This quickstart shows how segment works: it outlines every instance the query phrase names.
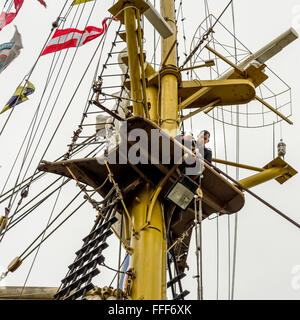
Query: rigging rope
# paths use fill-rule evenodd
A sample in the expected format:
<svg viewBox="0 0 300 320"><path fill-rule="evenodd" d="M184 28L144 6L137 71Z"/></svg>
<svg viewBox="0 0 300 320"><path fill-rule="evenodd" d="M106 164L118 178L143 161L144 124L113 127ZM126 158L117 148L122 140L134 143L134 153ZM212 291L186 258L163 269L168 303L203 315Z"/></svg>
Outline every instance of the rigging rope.
<svg viewBox="0 0 300 320"><path fill-rule="evenodd" d="M47 101L42 115L41 116L39 123L37 127L30 146L30 149L33 144L34 139L37 133L43 117L49 102L54 89L58 81L58 78L62 69L65 60L69 50L69 48L67 48L66 52L60 67L58 73L51 90ZM31 159L24 174L24 178L32 162L41 141L51 117L55 107L57 101L61 91L58 92L57 99L52 107L51 111L45 124L42 132L37 143ZM62 84L61 85L61 90L62 90L64 84L67 77L69 71L72 65L72 61L69 66L67 73ZM76 29L79 23L84 10L84 5L81 12L76 25L75 28ZM60 55L62 51L61 52L60 50L59 55L52 73L49 80L49 82L53 74L57 63L59 59ZM74 21L79 7L78 7L71 23L71 27ZM42 95L39 105L40 106L43 97ZM52 61L53 63L55 56L55 54ZM44 92L47 91L45 87ZM51 68L51 66L49 71L50 73ZM50 83L48 82L46 86Z"/></svg>
<svg viewBox="0 0 300 320"><path fill-rule="evenodd" d="M13 1L11 0L11 1L7 10L5 11L8 12L9 11L12 5ZM9 0L6 0L3 6L2 12L3 10L4 12L4 9L6 6Z"/></svg>
<svg viewBox="0 0 300 320"><path fill-rule="evenodd" d="M61 185L53 206L49 217L46 225L44 233L43 233L39 247L38 247L34 257L27 275L23 285L22 289L20 293L19 298L21 298L26 285L32 270L37 258L40 248L46 233L46 231L48 227L55 209L60 195L61 194L62 186L63 188L65 178L64 178Z"/></svg>
<svg viewBox="0 0 300 320"><path fill-rule="evenodd" d="M126 253L124 258L120 266L120 270L121 269L125 262L127 258L128 253ZM115 273L115 274L109 285L109 287L111 287L114 281L117 276L118 273Z"/></svg>
<svg viewBox="0 0 300 320"><path fill-rule="evenodd" d="M42 160L50 145L61 123L75 95L75 93L74 93L69 104L68 105L57 127L42 157L40 161ZM86 69L84 74L79 83L76 90L77 92L78 87L79 87L83 79L85 74L89 68L94 57L101 43L103 38L101 38L100 42L91 60ZM71 63L71 65L73 61L78 48L77 47L75 53L73 56ZM32 177L34 176L37 171L37 167L36 169ZM32 180L30 180L29 185L31 184ZM70 70L70 66L69 68L68 72ZM55 102L56 104L57 100L57 98ZM89 20L91 13L88 19ZM111 24L111 21L110 22ZM65 78L66 80L66 77Z"/></svg>
<svg viewBox="0 0 300 320"><path fill-rule="evenodd" d="M220 262L219 255L219 213L217 213L216 218L216 273L216 298L218 301L219 297L219 266ZM208 29L212 27L212 18L207 0L204 0L205 12L206 20L205 18L206 26L206 30L210 30ZM213 125L214 147L214 153L217 158L217 144L216 127L216 123L215 119L214 114L216 111L214 108L213 113ZM225 156L227 159L226 145L225 128L223 123L223 132L224 142ZM213 44L214 49L215 47L215 40L214 35L212 32L210 35L211 39L207 41L214 43ZM216 61L215 65L216 65L216 72L218 76L220 75L218 61L219 60L215 59ZM211 68L209 70L210 74L210 78L212 81L213 77L212 72L214 70ZM209 57L209 61L211 58L211 52L208 52ZM200 53L199 53L196 58L197 59ZM227 167L226 165L226 169L227 171Z"/></svg>
<svg viewBox="0 0 300 320"><path fill-rule="evenodd" d="M19 178L27 157L29 153L29 151L33 143L33 140L30 144L30 137L28 143L23 160L15 185L15 187L18 183ZM13 220L13 218L18 208L21 203L23 198L21 194L21 198L19 201L10 221L10 224ZM13 201L11 197L10 199L8 207L10 209L16 199L17 195L16 193L14 200ZM50 114L48 118L48 120L45 126L41 137L40 138L39 142L41 139L45 130L47 124L53 111L55 104L54 105ZM39 108L38 108L35 114L35 118L34 123L37 119L37 115L39 110ZM23 179L25 179L25 176L29 167L30 163L29 163L28 167L24 175ZM36 134L40 123L39 123L35 134L33 138L34 140L34 138ZM82 11L77 24L78 24L83 11L82 9ZM27 186L29 188L30 185L32 180L31 180ZM39 143L38 143L36 148L35 150L36 152L38 145L39 147ZM33 132L33 125L31 135L32 137ZM30 73L31 74L34 68L34 66ZM1 239L2 240L4 236L4 234ZM50 69L49 72L50 74Z"/></svg>
<svg viewBox="0 0 300 320"><path fill-rule="evenodd" d="M31 213L39 206L45 201L53 194L59 190L59 188L57 188L45 197L42 199L32 207L25 212L15 220L13 224L8 228L7 228L5 232L10 230L12 228L27 216ZM18 211L15 213L17 213L20 211L36 198L39 196L50 187L53 183L49 186L48 187L29 202ZM89 153L86 157L90 156L91 154L99 148L99 146L96 147L96 148ZM68 183L70 180L70 179L66 181L65 180L64 184ZM62 176L55 181L55 183L62 178Z"/></svg>
<svg viewBox="0 0 300 320"><path fill-rule="evenodd" d="M228 244L228 299L230 299L231 285L231 252L230 229L230 217L228 214L227 218L227 222ZM219 284L219 223L218 218L219 220L219 215L217 215L217 225L216 223L217 231L217 298L218 300ZM227 148L226 135L224 117L224 110L225 109L221 108L222 120L223 118L222 124L223 130L224 144L225 160L227 160ZM235 49L235 59L237 65L237 51L235 27L235 23L233 5L232 1L232 11L233 27L234 31L233 32L234 44L233 48ZM213 44L214 49L216 49L215 44L216 42L224 48L228 53L230 57L231 53L227 49L227 48L222 45L215 39L213 33L211 36ZM215 130L215 113L219 110L213 110L213 117L214 137L216 137ZM216 59L216 73L219 78L220 74L218 63L218 59ZM209 13L209 9L207 0L205 0L207 16L211 16ZM216 155L216 141L214 141L214 149ZM226 164L226 172L228 175L228 167ZM210 24L212 24L212 21L210 17ZM212 80L212 73L211 78ZM210 51L209 54L210 57ZM211 74L211 68L210 71ZM237 150L238 153L238 147ZM208 30L208 25L207 28ZM236 245L236 240L235 243Z"/></svg>
<svg viewBox="0 0 300 320"><path fill-rule="evenodd" d="M35 246L22 260L23 261L32 253L44 242L60 227L76 212L89 200L85 200L74 210L51 232L44 238L42 242ZM35 241L20 255L20 258L27 252L32 245L33 243L37 241L39 237L43 234L45 230L44 230ZM58 218L69 205L68 203L68 206L64 208L62 212L49 224L48 229L52 223ZM72 202L73 201L80 195L81 191L73 198ZM94 194L93 192L92 196Z"/></svg>
<svg viewBox="0 0 300 320"><path fill-rule="evenodd" d="M233 261L232 279L231 296L231 300L235 299L234 298L235 281L236 267L237 250L238 232L238 215L239 214L235 213L235 221L234 236L234 240ZM240 163L239 156L240 137L239 122L239 105L236 106L237 110L236 115L237 119L236 132L236 163ZM233 0L232 1L231 5L232 7L233 31L234 37L235 59L235 63L237 64L238 63L237 54L236 31L235 22L235 17ZM236 171L236 179L238 182L239 178L239 169L237 166Z"/></svg>
<svg viewBox="0 0 300 320"><path fill-rule="evenodd" d="M68 111L71 104L87 72L102 42L104 38L101 38L101 39L87 67L84 72L84 73L79 82L75 90L75 92L72 96L61 118L57 126L56 127L54 132L43 154L41 158L41 160L43 159L51 144L67 112ZM109 25L111 22L110 20ZM34 170L37 171L37 170L38 169ZM109 29L109 26L108 27Z"/></svg>
<svg viewBox="0 0 300 320"><path fill-rule="evenodd" d="M199 197L194 199L194 206L195 216L194 220L195 236L195 241L196 249L195 253L196 255L197 273L194 277L197 281L197 299L199 300L203 300L203 285L202 264L202 200L200 195L197 196ZM197 201L198 203L198 210L197 207ZM201 186L198 187L201 188Z"/></svg>
<svg viewBox="0 0 300 320"><path fill-rule="evenodd" d="M217 264L216 269L217 267L216 274L217 281L216 286L216 298L218 301L219 297L219 246L219 214L217 214L216 221L216 233L217 237L216 241L217 243L216 252L216 258ZM209 22L207 18L210 17L210 12L208 2L207 0L204 0L205 7L206 25L206 29L209 30L208 23L210 23L210 29L212 26L212 21L213 20L209 19ZM216 158L217 156L217 145L216 130L216 126L215 117L213 116L213 126L214 146L214 152ZM218 61L216 61L216 68L217 74L219 74L219 70ZM213 32L210 36L213 41L213 46L215 47ZM212 72L212 68L210 68L210 77L211 81L213 79ZM211 59L211 52L208 52L209 56L209 59ZM213 109L213 114L214 116L215 110L215 109ZM225 145L225 150L226 148L226 143ZM225 136L225 131L224 134Z"/></svg>
<svg viewBox="0 0 300 320"><path fill-rule="evenodd" d="M26 216L32 212L44 202L48 199L54 194L61 188L61 187L62 186L58 187L52 191L42 199L35 204L29 209L26 211L11 223L11 227L10 224L3 233L2 236L1 240L3 239L4 233L8 231L12 228L18 223ZM53 185L61 179L63 178L61 177L57 179L50 185L50 186L46 188L29 202L21 208L20 209L16 211L16 214L20 212L24 208L34 200L39 197L42 193L46 191ZM67 184L70 180L70 179L63 183L63 185ZM8 219L10 220L13 218L11 217Z"/></svg>
<svg viewBox="0 0 300 320"><path fill-rule="evenodd" d="M118 290L120 286L120 273L122 273L121 268L121 261L122 243L121 238L123 235L123 228L124 218L122 214L121 219L120 234L119 245L119 249L118 264L117 275L118 273L117 280L117 286ZM119 289L117 292L117 300L121 300L120 299ZM124 271L123 273L125 273Z"/></svg>
<svg viewBox="0 0 300 320"><path fill-rule="evenodd" d="M228 4L219 16L215 22L209 30L204 34L202 38L199 42L199 43L192 51L181 66L180 69L182 69L190 60L200 47L203 43L208 38L209 34L211 34L215 25L216 25L228 8L232 2L234 0L230 0L230 1Z"/></svg>
<svg viewBox="0 0 300 320"><path fill-rule="evenodd" d="M25 179L23 182L19 183L16 187L20 187L19 188L17 191L13 192L13 190L15 189L13 188L12 188L1 195L0 199L5 196L11 192L12 192L14 193L13 194L20 191L24 186L22 185L26 183L32 178L32 181L35 181L39 179L47 173L45 172L42 173L36 173L36 174ZM75 146L74 154L79 152L86 148L88 146L86 145L82 145L80 146ZM83 143L89 144L88 143L92 141L89 141L95 138L95 134L86 139ZM5 198L4 198L0 201L0 205L2 203L11 197L11 195L9 195ZM60 157L54 160L54 163L63 159L63 156L60 156Z"/></svg>
<svg viewBox="0 0 300 320"><path fill-rule="evenodd" d="M37 118L38 110L39 112L39 106L37 110L35 113L31 123L29 127L25 137L22 143L22 145L20 149L16 159L15 158L14 164L5 183L4 187L1 193L3 193L3 191L6 185L18 158L25 142L29 133L31 127L32 127L32 131L33 133L34 124ZM24 164L28 154L29 150L28 148L30 143L30 139L29 137L28 143L23 159L22 165L13 190L15 190L17 184ZM31 70L27 78L25 86L24 86L22 91L23 91L26 85L29 80L32 73L35 68L40 57L40 54ZM52 27L52 29L45 43L41 52L42 53L46 45L47 44L54 29L54 27ZM8 208L10 209L10 208L12 204L12 197L9 202ZM8 121L9 120L7 120L0 134L1 135ZM66 3L63 7L59 16L60 18L60 16L63 11L65 7ZM21 92L18 98L18 100L22 93L23 92ZM12 112L15 108L12 108Z"/></svg>
<svg viewBox="0 0 300 320"><path fill-rule="evenodd" d="M58 73L51 90L47 101L43 112L41 116L34 135L32 139L28 150L28 155L29 153L29 149L31 149L34 140L39 128L50 99L51 96L55 86L58 81L58 78L62 69L63 64L65 60L67 53L66 53L60 68L59 69ZM39 102L38 109L39 109L45 93L47 88L54 73L55 69L57 65L62 52L63 51L60 51L52 72L51 72L57 52L54 53L53 57L48 74L45 87L44 88L43 93L41 97ZM54 108L54 105L45 125L40 137L39 141L37 143L36 148L34 151L31 159L24 174L23 179L24 179L27 172L35 154L43 136L47 125L49 121ZM67 14L66 14L64 18L59 20L63 20L63 24L62 27L63 29L68 15L70 14L71 10L70 8ZM70 26L72 27L79 8L78 6L71 23ZM85 3L83 7L83 8L75 28L77 28L79 22L84 9ZM69 48L66 51L68 52Z"/></svg>
<svg viewBox="0 0 300 320"><path fill-rule="evenodd" d="M49 83L46 80L46 84L40 100L39 104L35 113L32 121L29 127L25 138L23 141L20 151L21 151L26 140L28 134L31 129L31 131L25 151L21 167L19 171L19 173L16 180L17 185L21 174L21 172L29 154L29 152L33 144L34 139L38 130L43 116L46 110L47 104L46 105L42 114L39 122L37 126L35 134L33 135L34 128L37 120L38 118L38 114L40 110L41 102L43 98ZM24 180L27 172L32 161L38 146L39 146L39 142L36 148L25 172L23 176L23 180ZM14 199L15 200L10 199L9 207L11 207L14 203L16 199L17 195L17 193ZM47 78L49 79L49 76L51 79L51 74L50 76L52 64L51 65L48 74ZM31 125L33 127L30 129ZM54 61L53 59L52 62Z"/></svg>
<svg viewBox="0 0 300 320"><path fill-rule="evenodd" d="M247 188L242 185L237 181L218 168L213 165L205 160L204 160L206 163L207 164L213 168L214 170L223 175L231 181L241 189L247 192L261 202L267 206L285 219L287 220L298 228L300 229L300 224L290 218L279 210L277 209L266 201L264 200L253 192L251 191Z"/></svg>
<svg viewBox="0 0 300 320"><path fill-rule="evenodd" d="M43 243L56 231L76 212L88 201L86 200L85 200L74 210L53 230L37 245L24 257L22 259L22 257L30 248L41 236L44 232L45 230L33 241L27 249L25 249L21 255L17 257L19 263L13 271L15 271L22 263L26 259ZM6 277L11 270L7 270L7 271L2 273L2 275L0 275L0 281ZM63 213L70 204L70 202L53 221L49 224L48 229L52 223ZM73 199L71 202L73 202L76 198L82 192L80 191Z"/></svg>
<svg viewBox="0 0 300 320"><path fill-rule="evenodd" d="M28 74L25 85L24 86L14 104L1 130L0 135L1 136L15 108L14 107L17 103L25 88L36 66L41 56L41 55L50 39L52 33L55 27L53 25L51 30L46 41L45 42L43 47L40 53L33 66ZM65 3L62 8L58 18L57 19L58 21L60 17L68 1L69 0L66 0Z"/></svg>

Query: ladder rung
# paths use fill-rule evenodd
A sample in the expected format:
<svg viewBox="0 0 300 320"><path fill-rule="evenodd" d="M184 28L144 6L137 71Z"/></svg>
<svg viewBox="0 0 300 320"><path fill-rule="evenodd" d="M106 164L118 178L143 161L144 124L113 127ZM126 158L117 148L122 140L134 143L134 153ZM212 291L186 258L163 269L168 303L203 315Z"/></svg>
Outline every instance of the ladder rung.
<svg viewBox="0 0 300 320"><path fill-rule="evenodd" d="M109 229L111 225L115 223L118 219L115 217L113 217L106 222L93 231L87 236L82 240L85 242L88 240L88 241L93 237L95 233L100 233L101 230Z"/></svg>
<svg viewBox="0 0 300 320"><path fill-rule="evenodd" d="M97 144L97 145L101 145L104 143L102 142L90 142L86 143L82 143L74 144L70 144L67 146L72 146L70 145L75 146L87 146Z"/></svg>
<svg viewBox="0 0 300 320"><path fill-rule="evenodd" d="M186 290L184 291L180 294L176 295L173 300L181 300L190 293L190 292Z"/></svg>
<svg viewBox="0 0 300 320"><path fill-rule="evenodd" d="M80 136L77 138L83 138L86 139L94 137L92 136Z"/></svg>
<svg viewBox="0 0 300 320"><path fill-rule="evenodd" d="M89 247L93 247L98 241L104 240L104 241L111 235L112 235L113 232L110 229L108 230L104 233L100 235L90 242L88 243L75 253L77 254L75 255L78 255L83 252Z"/></svg>
<svg viewBox="0 0 300 320"><path fill-rule="evenodd" d="M115 88L119 88L124 86L122 85L115 85L117 86L112 86L102 87L102 89L106 89Z"/></svg>
<svg viewBox="0 0 300 320"><path fill-rule="evenodd" d="M88 260L90 259L97 254L102 252L102 251L108 247L108 244L105 242L104 241L101 245L88 252L88 253L80 258L72 264L69 267L70 270L73 267L78 267L83 261L83 263Z"/></svg>
<svg viewBox="0 0 300 320"><path fill-rule="evenodd" d="M91 114L96 114L103 113L106 111L100 110L98 111L85 112L86 115Z"/></svg>
<svg viewBox="0 0 300 320"><path fill-rule="evenodd" d="M99 123L92 123L90 124L80 124L83 126L94 126L98 124L101 124ZM106 123L101 123L104 124Z"/></svg>
<svg viewBox="0 0 300 320"><path fill-rule="evenodd" d="M124 76L127 74L112 74L110 75L103 75L100 77L109 77L120 76Z"/></svg>
<svg viewBox="0 0 300 320"><path fill-rule="evenodd" d="M58 297L58 299L64 296L67 292L75 289L79 284L79 283L83 283L87 281L90 277L92 278L99 274L101 272L96 268L95 268L87 274L82 276L82 277L78 279L74 282L68 286L64 288L56 294L55 294L54 298L57 299Z"/></svg>
<svg viewBox="0 0 300 320"><path fill-rule="evenodd" d="M65 299L66 300L74 300L83 295L84 292L87 292L93 289L94 287L95 286L91 283L89 284L75 292L75 293Z"/></svg>
<svg viewBox="0 0 300 320"><path fill-rule="evenodd" d="M186 275L185 273L182 273L172 279L167 283L167 288L168 288L172 285L184 278Z"/></svg>
<svg viewBox="0 0 300 320"><path fill-rule="evenodd" d="M106 259L101 255L103 254L100 254L96 257L91 261L90 261L79 269L73 272L64 278L61 282L64 284L72 280L74 277L79 275L83 273L86 268L88 269L90 268L97 263L97 264L101 264Z"/></svg>
<svg viewBox="0 0 300 320"><path fill-rule="evenodd" d="M105 98L105 101L110 100L116 100L120 98L111 97L107 97L109 98ZM105 111L104 110L104 112L105 112Z"/></svg>
<svg viewBox="0 0 300 320"><path fill-rule="evenodd" d="M126 64L122 62L120 63L107 63L106 66L111 65L115 65Z"/></svg>

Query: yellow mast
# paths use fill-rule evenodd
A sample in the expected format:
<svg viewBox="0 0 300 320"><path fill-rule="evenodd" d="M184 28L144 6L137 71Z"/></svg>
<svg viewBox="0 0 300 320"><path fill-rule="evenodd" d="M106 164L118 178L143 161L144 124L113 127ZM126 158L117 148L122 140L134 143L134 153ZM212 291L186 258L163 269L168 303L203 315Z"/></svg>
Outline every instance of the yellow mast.
<svg viewBox="0 0 300 320"><path fill-rule="evenodd" d="M150 300L166 298L166 239L162 205L160 201L154 197L155 190L147 184L140 191L130 205L135 234L132 234L131 241L131 246L133 250L130 261L130 268L134 275L132 280L131 299L143 299ZM165 130L172 136L177 135L178 120L178 91L176 47L176 31L173 36L162 41L162 61L164 64L161 74L161 92L160 111L161 127ZM128 55L130 70L132 99L141 99L142 94L141 79L136 57L138 52L137 47L138 45L135 26L136 15L132 8L127 8L125 12L126 37L128 46ZM154 122L158 123L158 115L159 113L157 100L158 96L157 89L153 87L147 87L147 93L148 101L151 105L150 114L150 119ZM173 30L175 27L175 12L173 0L161 1L161 14L166 20ZM134 106L134 115L141 115L141 109ZM151 207L153 208L151 212L151 220L147 222L149 211ZM148 68L148 72L154 72Z"/></svg>
<svg viewBox="0 0 300 320"><path fill-rule="evenodd" d="M133 101L133 112L135 116L148 117L173 138L177 135L180 121L196 113L206 110L206 112L217 106L235 105L248 103L256 97L255 88L268 78L263 72L263 66L258 68L251 66L244 71L231 64L235 71L217 80L195 81L181 81L181 71L177 65L177 56L176 52L177 36L175 21L175 15L174 0L166 0L160 1L160 7L161 15L175 33L171 36L161 41L161 70L155 71L144 59L139 21L139 16L148 9L147 3L137 0L119 0L109 11L125 24L130 82L131 97ZM155 188L147 182L136 194L133 200L127 202L131 216L132 226L126 218L126 229L131 228L130 239L130 275L126 285L133 300L143 299L147 300L166 299L166 236L163 207L159 197L160 187ZM274 169L272 165L261 170L259 174L242 181L243 185L250 187L274 178L286 173L286 167L280 164L280 169ZM192 108L198 108L195 112L179 120L179 111L187 107ZM228 60L216 52L220 58ZM146 86L145 76L148 80Z"/></svg>
<svg viewBox="0 0 300 320"><path fill-rule="evenodd" d="M177 61L176 48L177 34L176 30L172 36L162 40L162 51L161 60L163 65L161 72L161 128L169 133L169 135L173 137L177 135L178 121L178 79L179 73L177 69ZM173 30L176 29L175 20L175 15L174 0L165 0L160 3L161 9L161 14Z"/></svg>
<svg viewBox="0 0 300 320"><path fill-rule="evenodd" d="M156 191L147 183L137 194L133 201L129 204L133 225L131 228L131 245L132 250L130 260L130 269L132 273L130 295L133 300L143 299L147 300L162 299L166 299L166 242L165 229L162 206L160 201L154 197ZM124 7L124 20L126 31L126 38L128 53L128 60L130 76L131 95L132 99L142 101L143 91L141 80L142 70L141 70L142 59L139 61L136 56L142 52L142 48L139 48L140 40L139 42L136 22L140 13L138 8L133 8L134 3L128 2ZM167 66L166 71L162 77L161 82L161 109L162 127L175 136L177 128L178 89L177 78L169 71ZM151 104L150 115L150 119L154 122L158 123L158 96L156 87L149 87L146 89L147 101ZM174 29L174 4L172 0L162 1L162 10L163 16L168 18L171 22ZM167 57L172 40L164 40L162 46L162 59ZM134 114L138 116L145 116L141 103L133 102L133 108ZM176 51L174 49L165 63L171 65L172 70L176 64ZM145 72L153 73L154 71L149 65ZM176 121L171 122L167 121L170 117ZM151 207L151 217L149 217L149 210ZM153 197L153 203L151 203Z"/></svg>
<svg viewBox="0 0 300 320"><path fill-rule="evenodd" d="M128 55L129 68L130 72L131 86L131 99L141 101L142 99L141 82L140 84L141 75L138 58L138 51L136 31L136 18L135 9L128 5L124 12L124 16L126 31L126 36ZM133 110L135 115L139 116L143 116L143 108L142 104L137 102L133 102Z"/></svg>
<svg viewBox="0 0 300 320"><path fill-rule="evenodd" d="M131 242L131 246L133 249L130 266L134 273L135 278L133 282L131 295L132 299L166 299L166 240L165 229L162 206L159 200L155 200L149 225L145 225L151 201L155 191L147 184L137 196L132 204L132 215L135 230L140 230L137 235L133 236ZM172 46L176 38L176 32L173 36L162 41L162 61L165 61L161 77L161 127L174 137L177 133L178 101L178 83L176 74L176 48ZM161 1L161 14L168 22L173 30L175 27L175 13L173 0ZM157 95L157 88L147 88L148 101L151 103L150 115L152 122L158 122ZM136 71L132 68L130 74L132 82L132 76ZM131 53L128 46L129 62ZM127 42L129 39L129 34L127 34Z"/></svg>
<svg viewBox="0 0 300 320"><path fill-rule="evenodd" d="M234 68L237 75L231 74L230 79L225 77L219 80L199 81L195 84L191 81L181 81L180 71L177 65L176 45L177 41L174 0L162 0L160 4L161 15L175 32L172 36L162 40L161 69L156 73L152 67L144 61L139 18L145 4L138 0L121 0L114 6L118 13L122 12L122 21L125 25L129 68L131 97L133 101L133 112L135 116L148 117L157 124L172 137L177 135L179 122L191 116L208 108L207 112L216 106L245 103L254 99L260 99L255 94L255 87L265 80L261 67L254 70L249 67L245 72L234 65L211 48L207 47L220 58L227 62ZM130 217L126 207L126 231L130 228L129 237L131 241L129 251L131 256L130 260L129 277L127 281L130 297L134 300L151 300L166 299L166 230L163 207L159 197L162 187L161 183L155 188L147 182L136 194L134 198L126 204L130 210ZM297 172L281 159L277 158L262 168L258 168L217 159L213 161L247 169L258 171L259 173L239 181L242 186L250 188L275 178L280 183L284 182ZM199 109L179 119L179 110L196 105ZM158 82L158 87L152 83L146 86L145 77L149 78L156 75ZM46 298L51 292L52 288L44 288ZM261 101L270 109L275 112L271 106ZM13 266L17 268L16 263L21 261L16 259ZM170 170L163 179L167 178L172 170ZM282 118L290 123L287 118ZM148 111L148 103L151 107ZM32 293L37 290L31 289ZM179 99L184 101L179 103ZM179 93L179 84L181 92ZM39 288L39 292L43 289Z"/></svg>

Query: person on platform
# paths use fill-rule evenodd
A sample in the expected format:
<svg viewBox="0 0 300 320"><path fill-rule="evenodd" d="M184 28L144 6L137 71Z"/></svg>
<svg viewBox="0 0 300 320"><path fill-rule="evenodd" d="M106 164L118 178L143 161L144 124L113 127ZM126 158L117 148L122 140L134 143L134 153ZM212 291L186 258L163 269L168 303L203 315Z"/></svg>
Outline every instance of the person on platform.
<svg viewBox="0 0 300 320"><path fill-rule="evenodd" d="M202 130L198 135L196 141L192 135L185 136L183 135L177 135L174 139L181 143L186 147L193 151L191 152L196 152L196 148L203 155L204 159L211 163L212 161L212 153L211 149L210 149L205 146L210 140L210 135L209 131L205 130Z"/></svg>
<svg viewBox="0 0 300 320"><path fill-rule="evenodd" d="M209 131L205 130L202 130L199 134L197 138L197 143L196 141L197 146L201 153L203 149L203 155L204 159L208 161L210 164L212 161L212 153L211 149L206 147L205 145L210 141L210 135Z"/></svg>

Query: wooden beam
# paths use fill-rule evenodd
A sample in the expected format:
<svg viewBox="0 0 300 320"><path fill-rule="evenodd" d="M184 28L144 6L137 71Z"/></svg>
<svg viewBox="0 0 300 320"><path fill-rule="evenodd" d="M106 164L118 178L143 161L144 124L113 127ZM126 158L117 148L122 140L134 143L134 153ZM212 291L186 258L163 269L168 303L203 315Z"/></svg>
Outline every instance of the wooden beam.
<svg viewBox="0 0 300 320"><path fill-rule="evenodd" d="M53 295L57 292L58 288L54 287L25 287L24 290L23 287L11 286L7 286L5 287L0 287L0 300L14 300L18 299L25 300L53 300ZM20 295L22 291L23 290L23 292L21 298Z"/></svg>

